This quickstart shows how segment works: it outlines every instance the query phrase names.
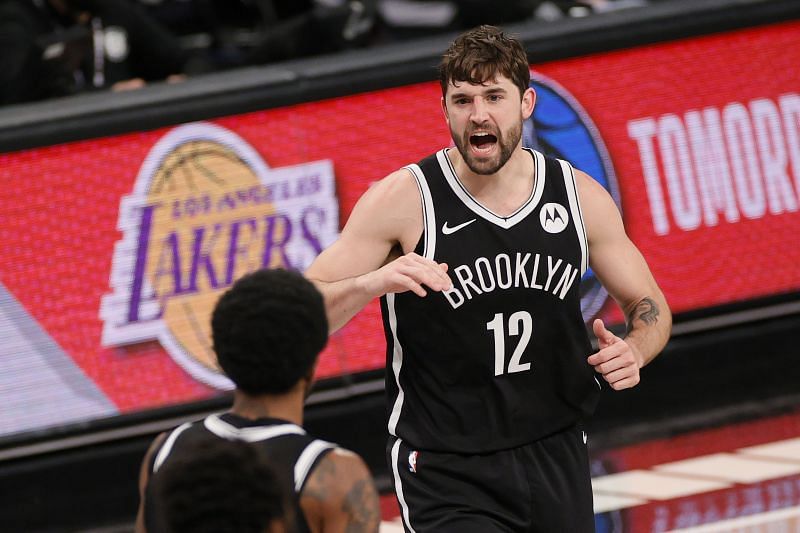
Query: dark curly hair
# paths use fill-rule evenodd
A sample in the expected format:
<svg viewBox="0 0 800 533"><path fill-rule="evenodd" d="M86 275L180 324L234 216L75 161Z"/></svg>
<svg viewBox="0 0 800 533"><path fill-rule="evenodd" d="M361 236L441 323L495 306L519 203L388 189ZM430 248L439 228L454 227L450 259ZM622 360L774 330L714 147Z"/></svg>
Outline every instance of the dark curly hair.
<svg viewBox="0 0 800 533"><path fill-rule="evenodd" d="M523 94L530 84L530 68L525 50L517 39L505 35L503 31L495 26L481 25L458 36L443 55L439 68L439 79L443 96L445 95L450 82L466 82L474 84L482 84L495 78L498 74L502 74L513 82Z"/></svg>
<svg viewBox="0 0 800 533"><path fill-rule="evenodd" d="M263 269L248 274L239 279L218 301L212 315L212 331L213 343L220 367L239 389L248 394L278 394L287 392L303 377L309 374L328 339L328 324L322 296L315 286L298 272L280 269Z"/></svg>
<svg viewBox="0 0 800 533"><path fill-rule="evenodd" d="M196 444L184 454L169 461L152 476L151 483L153 500L151 510L156 513L158 526L171 533L264 533L275 520L292 523L291 509L286 496L288 489L281 482L269 464L265 452L253 444L240 440L210 439Z"/></svg>

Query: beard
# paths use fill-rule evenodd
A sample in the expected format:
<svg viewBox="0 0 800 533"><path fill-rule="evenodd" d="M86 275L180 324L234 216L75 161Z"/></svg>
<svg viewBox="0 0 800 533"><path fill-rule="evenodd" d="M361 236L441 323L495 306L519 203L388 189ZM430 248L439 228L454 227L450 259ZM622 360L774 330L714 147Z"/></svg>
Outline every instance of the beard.
<svg viewBox="0 0 800 533"><path fill-rule="evenodd" d="M499 152L492 157L484 158L476 157L471 150L470 136L472 128L459 136L451 129L451 135L458 150L465 162L472 172L479 175L490 175L494 174L502 168L510 158L514 150L520 141L522 133L522 123L520 122L504 132L499 131L494 134L498 140L496 142L499 147Z"/></svg>

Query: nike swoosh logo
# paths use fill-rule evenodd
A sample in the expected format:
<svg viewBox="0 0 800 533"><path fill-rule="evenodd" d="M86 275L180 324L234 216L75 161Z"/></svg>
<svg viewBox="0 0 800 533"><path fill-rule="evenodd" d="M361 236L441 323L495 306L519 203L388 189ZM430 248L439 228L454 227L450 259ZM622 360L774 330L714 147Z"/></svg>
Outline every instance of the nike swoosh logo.
<svg viewBox="0 0 800 533"><path fill-rule="evenodd" d="M453 227L449 227L447 222L444 223L441 230L444 235L449 235L463 228L476 221L476 219L472 219L460 224Z"/></svg>
<svg viewBox="0 0 800 533"><path fill-rule="evenodd" d="M584 444L588 443L587 442L587 437L586 433L582 431L582 439Z"/></svg>

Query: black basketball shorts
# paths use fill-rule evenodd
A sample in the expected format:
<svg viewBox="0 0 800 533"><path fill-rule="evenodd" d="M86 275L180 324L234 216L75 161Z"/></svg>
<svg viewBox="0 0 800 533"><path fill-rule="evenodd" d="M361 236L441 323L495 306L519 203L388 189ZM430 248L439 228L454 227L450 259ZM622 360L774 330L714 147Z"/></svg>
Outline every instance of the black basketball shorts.
<svg viewBox="0 0 800 533"><path fill-rule="evenodd" d="M467 455L426 451L412 448L400 438L390 437L387 452L405 532L426 533L520 533L591 533L595 532L591 482L585 432L579 425L518 448L479 455Z"/></svg>

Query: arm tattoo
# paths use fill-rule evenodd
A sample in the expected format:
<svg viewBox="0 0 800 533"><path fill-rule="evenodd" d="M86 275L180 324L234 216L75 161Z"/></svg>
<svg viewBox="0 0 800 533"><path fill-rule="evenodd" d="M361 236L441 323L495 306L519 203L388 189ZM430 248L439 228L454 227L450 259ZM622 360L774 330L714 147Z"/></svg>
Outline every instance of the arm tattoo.
<svg viewBox="0 0 800 533"><path fill-rule="evenodd" d="M658 306L654 300L649 297L645 297L639 302L629 314L628 326L627 327L628 332L632 331L634 321L638 318L647 325L653 325L657 323L660 311Z"/></svg>
<svg viewBox="0 0 800 533"><path fill-rule="evenodd" d="M330 496L330 491L328 487L335 482L336 472L336 467L335 462L331 460L327 456L322 459L314 470L312 475L302 492L303 495L319 501L326 501Z"/></svg>
<svg viewBox="0 0 800 533"><path fill-rule="evenodd" d="M377 493L372 483L366 479L361 479L356 481L347 494L343 503L342 509L348 516L348 521L346 529L346 533L371 533L376 531L380 520L379 512L378 497Z"/></svg>

